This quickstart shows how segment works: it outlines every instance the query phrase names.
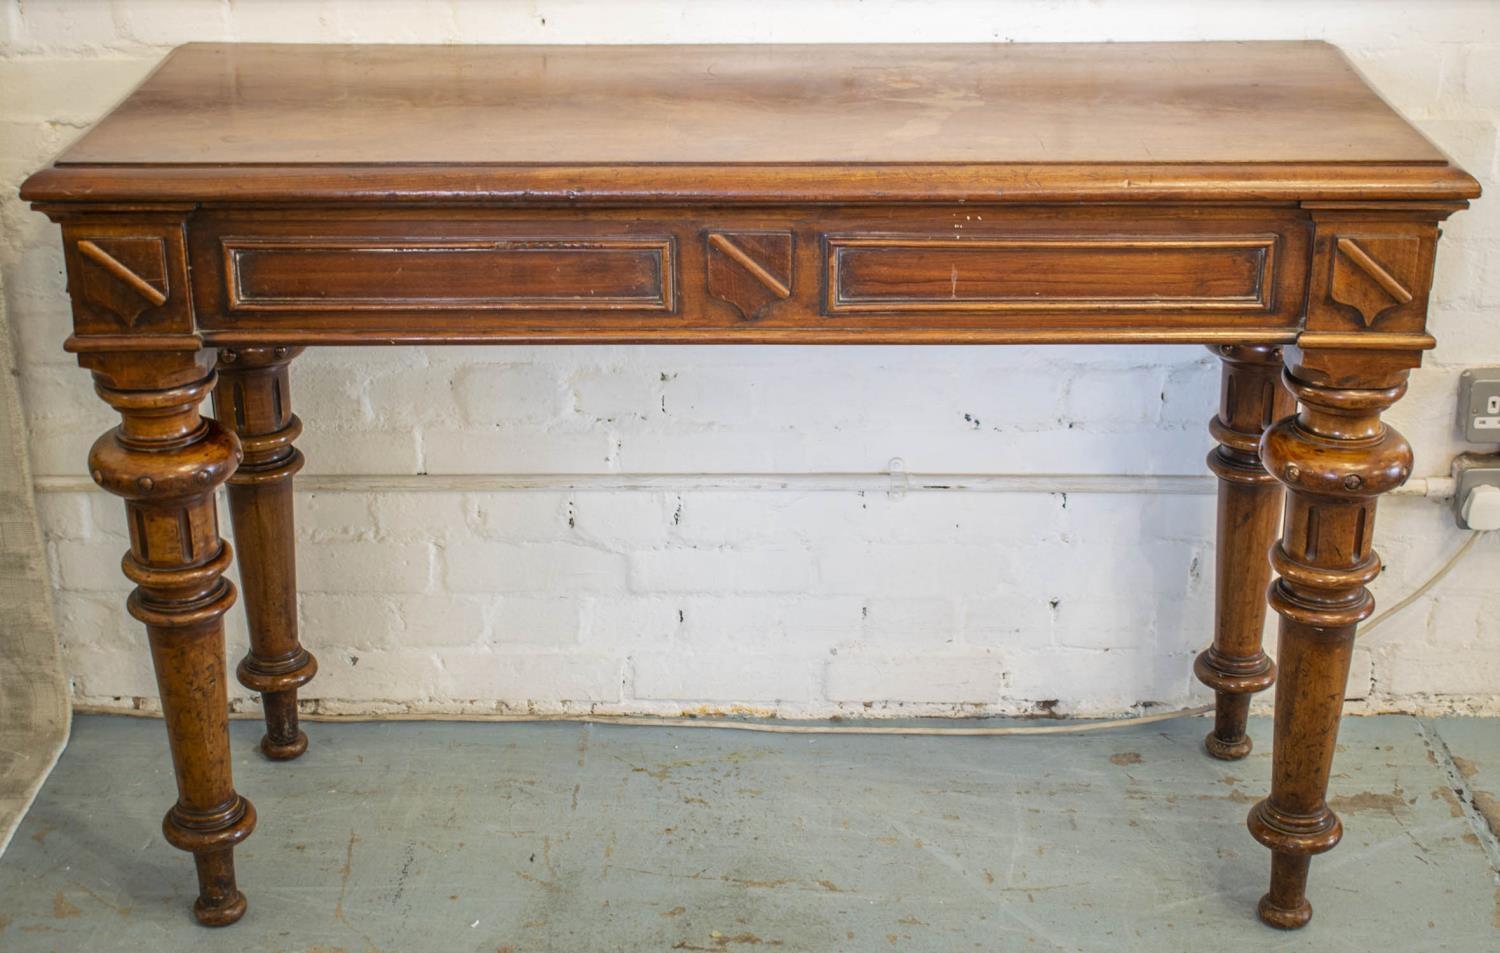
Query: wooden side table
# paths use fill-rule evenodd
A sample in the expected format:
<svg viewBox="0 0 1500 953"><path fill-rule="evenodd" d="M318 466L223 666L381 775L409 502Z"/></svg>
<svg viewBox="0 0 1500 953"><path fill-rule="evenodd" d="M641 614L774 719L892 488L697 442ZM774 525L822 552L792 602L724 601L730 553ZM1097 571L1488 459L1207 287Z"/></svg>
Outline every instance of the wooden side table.
<svg viewBox="0 0 1500 953"><path fill-rule="evenodd" d="M1298 927L1312 915L1304 892L1311 856L1332 848L1341 836L1325 797L1356 624L1372 612L1367 588L1381 566L1371 546L1377 498L1411 473L1411 450L1381 419L1433 342L1425 327L1439 222L1478 195L1478 186L1372 93L1335 49L1321 43L724 47L321 47L193 44L179 49L138 90L21 192L61 225L76 328L67 345L122 423L95 443L89 464L95 482L126 501L132 543L123 572L137 584L128 607L147 626L180 793L163 824L167 840L194 854L201 892L194 909L205 924L232 924L246 909L236 884L232 848L252 832L256 814L231 781L222 621L236 590L226 579L214 489L227 482L253 643L237 674L262 695L271 759L299 756L296 691L314 677L296 628L291 481L301 463L287 365L306 346L329 344L712 343L1185 343L1208 345L1224 360L1210 468L1219 476L1218 620L1196 675L1217 692L1217 720L1206 747L1217 758L1248 754L1249 695L1279 677L1260 645L1265 593L1280 616L1280 667L1270 796L1253 808L1251 833L1272 851L1271 889L1259 906L1265 921ZM215 394L215 420L200 416L200 401Z"/></svg>

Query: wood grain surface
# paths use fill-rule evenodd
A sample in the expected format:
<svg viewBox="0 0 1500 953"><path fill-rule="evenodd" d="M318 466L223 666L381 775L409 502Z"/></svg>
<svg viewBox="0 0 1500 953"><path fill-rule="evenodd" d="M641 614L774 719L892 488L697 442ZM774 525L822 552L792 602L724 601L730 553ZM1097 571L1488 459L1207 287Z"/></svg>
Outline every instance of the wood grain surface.
<svg viewBox="0 0 1500 953"><path fill-rule="evenodd" d="M1474 182L1373 93L1334 46L1315 42L1213 43L773 46L342 46L192 44L179 48L114 112L77 142L25 193L29 199L185 196L272 200L279 195L346 197L413 193L427 199L506 196L526 200L606 200L629 196L723 197L728 186L743 199L901 199L1038 197L1091 187L1101 194L1152 196L1193 189L1279 197L1343 196L1460 197L1478 194Z"/></svg>

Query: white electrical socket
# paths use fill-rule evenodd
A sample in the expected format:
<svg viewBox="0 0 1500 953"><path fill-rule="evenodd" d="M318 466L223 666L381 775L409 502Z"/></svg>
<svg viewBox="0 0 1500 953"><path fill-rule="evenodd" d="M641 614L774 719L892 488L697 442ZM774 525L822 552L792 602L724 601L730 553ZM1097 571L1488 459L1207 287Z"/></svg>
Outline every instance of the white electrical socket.
<svg viewBox="0 0 1500 953"><path fill-rule="evenodd" d="M1460 378L1460 395L1458 411L1458 422L1465 435L1465 439L1474 443L1500 443L1500 368L1472 368L1464 371Z"/></svg>
<svg viewBox="0 0 1500 953"><path fill-rule="evenodd" d="M1458 456L1453 462L1452 473L1455 480L1455 495L1453 501L1454 518L1460 528L1476 530L1500 530L1500 454L1465 453Z"/></svg>

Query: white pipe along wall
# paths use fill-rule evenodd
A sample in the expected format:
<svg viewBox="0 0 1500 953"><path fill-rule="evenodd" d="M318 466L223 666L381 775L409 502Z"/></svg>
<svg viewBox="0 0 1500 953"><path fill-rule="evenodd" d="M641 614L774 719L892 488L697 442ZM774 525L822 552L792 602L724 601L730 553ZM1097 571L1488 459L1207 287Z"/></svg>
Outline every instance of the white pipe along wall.
<svg viewBox="0 0 1500 953"><path fill-rule="evenodd" d="M314 348L292 365L292 400L306 427L297 499L302 639L321 661L307 704L321 713L774 713L784 716L1057 713L1096 715L1203 702L1190 660L1211 638L1214 484L1203 466L1218 389L1218 362L1201 347L814 347ZM1439 342L1388 419L1414 443L1421 480L1382 502L1376 540L1387 570L1372 588L1382 609L1410 594L1465 541L1443 500L1451 457L1467 449L1453 423L1459 371L1500 361L1500 188L1496 188L1500 79L1500 5L1484 2L951 2L724 0L717 2L242 2L171 0L62 0L7 5L0 15L1 270L62 642L76 705L115 710L154 709L156 690L141 630L124 612L123 510L86 479L86 449L114 421L62 344L70 323L57 230L15 199L17 185L114 104L176 44L190 40L483 43L1038 41L1322 38L1337 44L1386 98L1483 183L1488 195L1444 225L1430 324ZM1348 710L1500 713L1500 543L1490 534L1435 588L1357 644ZM243 614L231 613L230 660L245 652ZM254 700L236 685L235 707L253 710Z"/></svg>

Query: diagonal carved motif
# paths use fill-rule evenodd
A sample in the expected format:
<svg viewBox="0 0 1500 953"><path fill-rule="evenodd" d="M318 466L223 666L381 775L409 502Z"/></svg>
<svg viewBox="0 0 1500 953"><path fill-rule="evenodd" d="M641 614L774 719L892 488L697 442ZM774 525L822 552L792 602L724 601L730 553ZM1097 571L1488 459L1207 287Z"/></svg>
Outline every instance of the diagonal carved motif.
<svg viewBox="0 0 1500 953"><path fill-rule="evenodd" d="M81 262L79 279L83 298L113 315L129 329L147 309L159 307L167 301L169 291L165 242L159 236L86 239L78 241L76 246Z"/></svg>
<svg viewBox="0 0 1500 953"><path fill-rule="evenodd" d="M710 232L707 237L707 273L709 294L734 306L745 320L754 320L770 304L790 297L793 281L793 257L794 239L791 231L781 232Z"/></svg>
<svg viewBox="0 0 1500 953"><path fill-rule="evenodd" d="M1415 296L1410 287L1418 271L1420 243L1416 238L1383 237L1341 237L1336 240L1330 294L1334 301L1355 308L1368 328L1389 311L1412 301Z"/></svg>

